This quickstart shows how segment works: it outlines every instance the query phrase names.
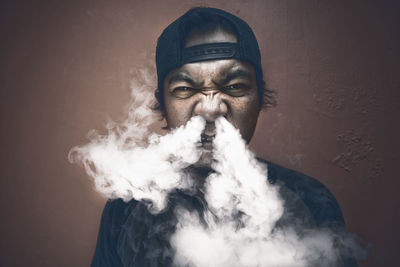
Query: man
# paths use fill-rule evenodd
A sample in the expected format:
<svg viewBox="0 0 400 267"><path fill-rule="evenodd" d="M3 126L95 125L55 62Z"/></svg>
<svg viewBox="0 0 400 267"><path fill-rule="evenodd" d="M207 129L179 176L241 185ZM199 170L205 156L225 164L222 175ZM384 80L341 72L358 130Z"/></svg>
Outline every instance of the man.
<svg viewBox="0 0 400 267"><path fill-rule="evenodd" d="M222 116L236 128L247 143L251 140L261 108L273 104L272 93L264 87L260 53L256 39L250 27L242 20L224 11L211 8L194 8L176 20L165 29L158 40L156 55L158 86L156 93L158 104L157 108L166 119L168 128L172 129L184 125L194 116L200 116L205 119L206 125L201 137L201 158L185 171L197 182L200 189L206 177L212 172L213 152L213 141L216 131L215 121ZM175 229L177 222L172 209L177 203L189 210L202 210L205 204L200 191L191 195L180 192L171 193L168 210L156 215L150 214L143 203L132 200L128 204L119 199L107 203L103 213L96 251L91 266L172 266L174 252L170 244L170 238ZM279 184L282 197L285 201L285 212L276 227L296 222L311 227L322 227L342 231L344 227L344 221L338 204L328 190L314 179L268 162L268 182ZM342 266L357 266L354 260L343 257L338 264Z"/></svg>

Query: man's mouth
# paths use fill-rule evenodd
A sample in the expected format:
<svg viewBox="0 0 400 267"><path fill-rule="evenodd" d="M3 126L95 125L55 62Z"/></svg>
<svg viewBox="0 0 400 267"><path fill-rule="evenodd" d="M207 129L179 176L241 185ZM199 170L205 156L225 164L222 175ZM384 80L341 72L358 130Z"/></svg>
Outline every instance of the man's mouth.
<svg viewBox="0 0 400 267"><path fill-rule="evenodd" d="M212 150L213 145L212 145L214 137L216 136L214 135L208 135L203 133L202 135L201 133L201 142L204 149L208 150Z"/></svg>

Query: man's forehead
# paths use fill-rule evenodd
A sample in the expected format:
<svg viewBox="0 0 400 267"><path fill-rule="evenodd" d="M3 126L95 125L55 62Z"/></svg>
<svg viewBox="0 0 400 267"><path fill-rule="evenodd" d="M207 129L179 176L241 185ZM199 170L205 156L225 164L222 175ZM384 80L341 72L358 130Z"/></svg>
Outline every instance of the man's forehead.
<svg viewBox="0 0 400 267"><path fill-rule="evenodd" d="M214 72L218 72L222 74L224 74L232 70L238 69L241 68L245 68L242 63L238 60L234 59L215 59L217 60L212 60L196 62L184 64L181 68L177 69L189 73L193 73Z"/></svg>

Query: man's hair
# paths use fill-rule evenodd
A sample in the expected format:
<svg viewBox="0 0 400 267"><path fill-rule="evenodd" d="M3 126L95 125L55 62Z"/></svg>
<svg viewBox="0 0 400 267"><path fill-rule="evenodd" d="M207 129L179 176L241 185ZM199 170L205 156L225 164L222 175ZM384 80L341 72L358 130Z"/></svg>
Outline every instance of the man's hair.
<svg viewBox="0 0 400 267"><path fill-rule="evenodd" d="M234 34L242 46L237 48L236 56L226 57L229 58L235 58L249 62L255 68L256 78L260 107L266 108L271 107L276 105L275 97L275 92L267 88L263 79L263 74L258 44L253 32L246 22L231 14L221 10L212 8L197 7L190 10L167 27L160 36L158 40L156 52L156 60L158 79L158 87L155 93L157 102L154 109L160 111L163 117L165 117L164 91L163 84L166 75L172 70L179 67L185 63L202 61L208 59L192 60L185 61L179 57L183 50L189 34L194 33L212 33L219 30ZM211 59L223 58L217 55L213 58L207 57ZM174 61L177 56L180 59ZM241 33L238 33L238 27ZM170 44L174 42L179 44Z"/></svg>

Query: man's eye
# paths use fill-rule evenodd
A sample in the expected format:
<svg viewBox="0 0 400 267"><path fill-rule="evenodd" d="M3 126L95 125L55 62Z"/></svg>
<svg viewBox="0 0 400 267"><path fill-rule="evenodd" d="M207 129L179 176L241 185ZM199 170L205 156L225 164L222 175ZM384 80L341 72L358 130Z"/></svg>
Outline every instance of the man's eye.
<svg viewBox="0 0 400 267"><path fill-rule="evenodd" d="M249 87L243 84L232 84L234 85L225 86L223 90L226 94L236 97L244 96L246 93Z"/></svg>
<svg viewBox="0 0 400 267"><path fill-rule="evenodd" d="M176 97L181 98L187 98L195 94L196 93L196 89L195 88L187 87L181 86L183 87L177 87L172 90L172 94Z"/></svg>

